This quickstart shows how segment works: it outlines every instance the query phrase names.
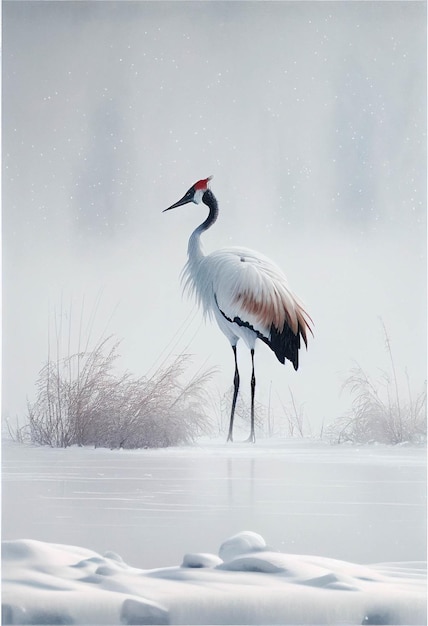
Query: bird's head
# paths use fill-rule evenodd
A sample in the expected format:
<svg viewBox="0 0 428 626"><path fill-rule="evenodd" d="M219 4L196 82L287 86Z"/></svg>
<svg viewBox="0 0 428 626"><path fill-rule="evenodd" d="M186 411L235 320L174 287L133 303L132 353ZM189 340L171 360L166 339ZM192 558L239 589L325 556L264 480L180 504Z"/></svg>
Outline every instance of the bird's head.
<svg viewBox="0 0 428 626"><path fill-rule="evenodd" d="M202 200L204 193L208 190L209 186L209 181L213 178L210 175L208 178L200 180L193 185L184 195L181 199L163 211L164 212L183 205L192 202L198 205Z"/></svg>

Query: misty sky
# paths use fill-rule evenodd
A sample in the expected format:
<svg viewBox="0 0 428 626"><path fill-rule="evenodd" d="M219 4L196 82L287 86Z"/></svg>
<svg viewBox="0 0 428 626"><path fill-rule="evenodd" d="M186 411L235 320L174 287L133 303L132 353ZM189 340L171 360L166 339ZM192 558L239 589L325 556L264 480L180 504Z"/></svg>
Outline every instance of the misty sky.
<svg viewBox="0 0 428 626"><path fill-rule="evenodd" d="M192 315L193 304L182 297L179 277L190 233L207 216L203 206L188 205L165 215L160 212L178 199L197 180L214 174L211 187L220 204L220 219L204 238L206 252L226 245L243 245L267 254L281 266L315 321L315 335L297 373L279 364L265 345L257 349L258 398L265 403L271 380L275 396L287 403L289 385L314 425L330 421L349 405L349 398L339 392L354 359L372 373L388 365L380 316L388 329L400 375L407 368L416 393L426 377L426 5L422 2L126 2L3 2L3 408L9 418L24 414L27 397L34 397L34 382L47 354L48 326L53 339L55 314L62 337L75 336L83 307L84 329L96 337L105 332L122 337L122 366L139 375L146 373L166 350L192 352L196 368L204 364L221 367L216 382L220 395L232 384L233 362L230 347L217 328ZM244 372L250 356L241 350Z"/></svg>

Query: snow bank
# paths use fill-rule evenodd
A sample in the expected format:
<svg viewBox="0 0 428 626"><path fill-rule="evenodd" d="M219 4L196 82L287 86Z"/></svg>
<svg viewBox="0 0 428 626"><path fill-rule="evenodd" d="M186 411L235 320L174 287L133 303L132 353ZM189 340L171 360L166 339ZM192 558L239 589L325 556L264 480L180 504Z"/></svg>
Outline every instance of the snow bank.
<svg viewBox="0 0 428 626"><path fill-rule="evenodd" d="M6 541L2 544L3 584L2 624L301 624L426 624L426 571L424 563L398 563L364 566L322 557L285 554L267 547L261 535L247 531L231 537L220 546L219 556L206 553L184 555L181 566L143 571L129 566L116 553L108 552L102 556L88 549L31 540Z"/></svg>

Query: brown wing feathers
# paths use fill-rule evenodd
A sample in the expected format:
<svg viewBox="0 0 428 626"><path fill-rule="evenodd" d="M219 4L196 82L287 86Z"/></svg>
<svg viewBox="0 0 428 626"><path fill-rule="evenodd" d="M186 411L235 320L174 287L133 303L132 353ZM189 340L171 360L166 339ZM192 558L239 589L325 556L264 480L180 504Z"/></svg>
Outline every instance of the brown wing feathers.
<svg viewBox="0 0 428 626"><path fill-rule="evenodd" d="M249 293L238 293L236 297L236 303L242 311L254 316L260 324L269 330L269 338L258 332L257 334L274 352L281 363L287 359L291 361L295 370L298 370L298 352L300 348L300 336L307 347L307 330L312 333L309 323L309 316L294 299L291 306L276 290L273 298L259 300ZM241 325L253 328L249 323L237 316L233 321Z"/></svg>

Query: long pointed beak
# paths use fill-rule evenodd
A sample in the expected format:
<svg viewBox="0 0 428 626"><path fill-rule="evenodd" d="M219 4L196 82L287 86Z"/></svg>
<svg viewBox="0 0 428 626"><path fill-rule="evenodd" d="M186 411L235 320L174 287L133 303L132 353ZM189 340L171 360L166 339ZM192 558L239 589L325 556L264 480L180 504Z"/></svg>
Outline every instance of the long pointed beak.
<svg viewBox="0 0 428 626"><path fill-rule="evenodd" d="M165 212L169 210L170 210L183 205L189 203L193 201L194 194L194 190L192 187L181 199L166 209L161 212Z"/></svg>

